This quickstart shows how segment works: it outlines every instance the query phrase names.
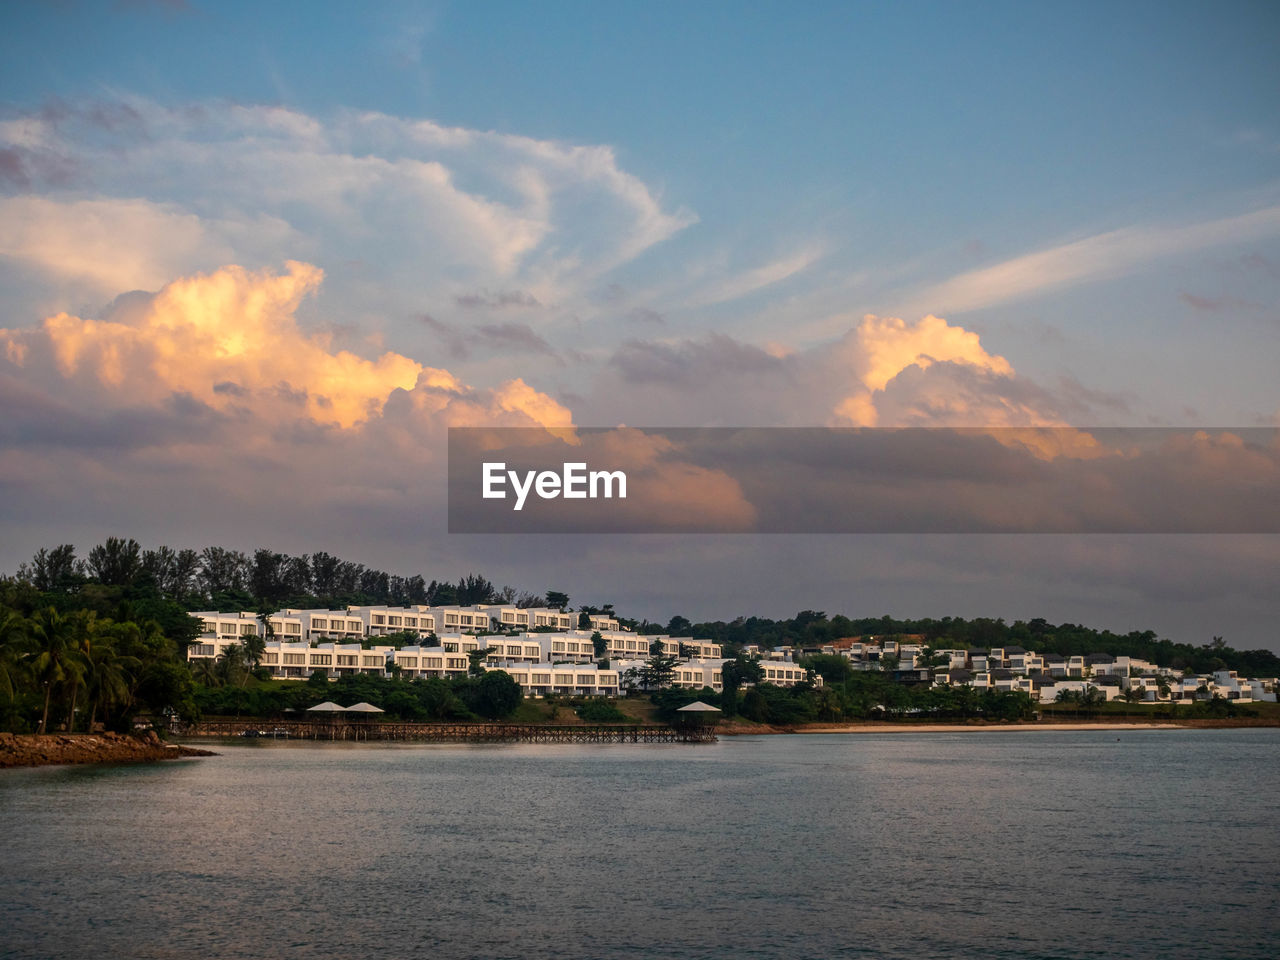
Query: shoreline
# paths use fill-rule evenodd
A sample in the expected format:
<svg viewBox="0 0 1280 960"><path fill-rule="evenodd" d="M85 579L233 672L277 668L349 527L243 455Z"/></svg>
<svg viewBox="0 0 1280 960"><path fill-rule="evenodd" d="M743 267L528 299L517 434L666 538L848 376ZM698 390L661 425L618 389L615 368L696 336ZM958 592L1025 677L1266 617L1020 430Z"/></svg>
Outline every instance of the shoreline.
<svg viewBox="0 0 1280 960"><path fill-rule="evenodd" d="M216 756L213 751L182 745L165 743L153 730L139 735L130 735L113 733L27 734L0 733L0 768L9 768L91 764L148 763L191 757Z"/></svg>
<svg viewBox="0 0 1280 960"><path fill-rule="evenodd" d="M716 728L717 736L787 735L804 734L816 735L874 733L934 733L1024 731L1109 731L1136 730L1279 728L1280 723L1253 719L1225 720L1198 719L1185 721L1109 720L1090 721L1086 720L1055 721L943 723L906 721L898 723L876 722L821 723L791 725L746 724L734 723Z"/></svg>

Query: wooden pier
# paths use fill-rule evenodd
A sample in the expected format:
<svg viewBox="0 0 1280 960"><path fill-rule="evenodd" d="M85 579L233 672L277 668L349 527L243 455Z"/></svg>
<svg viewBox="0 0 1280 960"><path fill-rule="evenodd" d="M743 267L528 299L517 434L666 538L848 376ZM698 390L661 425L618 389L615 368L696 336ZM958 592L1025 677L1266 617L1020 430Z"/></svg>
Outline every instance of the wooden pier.
<svg viewBox="0 0 1280 960"><path fill-rule="evenodd" d="M435 743L705 743L717 740L713 728L678 728L673 726L628 724L568 724L355 722L343 719L264 721L260 719L209 719L175 728L174 733L183 737L194 737L326 740L331 741L397 741Z"/></svg>

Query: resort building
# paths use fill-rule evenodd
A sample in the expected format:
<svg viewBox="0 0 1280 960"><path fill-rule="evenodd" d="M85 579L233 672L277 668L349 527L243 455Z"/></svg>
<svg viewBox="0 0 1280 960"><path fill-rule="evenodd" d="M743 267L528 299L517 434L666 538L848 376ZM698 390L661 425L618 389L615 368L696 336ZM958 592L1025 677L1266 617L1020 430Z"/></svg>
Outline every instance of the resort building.
<svg viewBox="0 0 1280 960"><path fill-rule="evenodd" d="M529 697L563 693L615 694L635 686L654 649L676 660L671 684L681 688L723 690L723 658L720 644L692 638L637 634L617 628L616 618L593 617L594 630L576 629L577 613L496 605L424 607L353 606L343 610L287 609L263 616L247 612L196 612L203 632L188 648L189 661L212 660L251 637L262 639L261 664L277 679L307 679L320 670L332 680L355 674L423 679L465 676L471 666L469 655L481 649L490 651L479 667L508 671ZM1195 677L1172 673L1140 658L1102 653L1082 655L1042 654L1020 647L930 649L922 638L846 638L823 647L821 651L848 658L853 669L882 671L900 683L964 686L982 690L1019 691L1044 704L1075 696L1149 703L1189 704L1218 697L1240 703L1276 701L1280 680L1246 678L1229 669ZM822 680L795 661L791 647L745 650L758 658L763 682L789 687L809 680L820 687ZM599 632L604 654L598 654L593 636Z"/></svg>

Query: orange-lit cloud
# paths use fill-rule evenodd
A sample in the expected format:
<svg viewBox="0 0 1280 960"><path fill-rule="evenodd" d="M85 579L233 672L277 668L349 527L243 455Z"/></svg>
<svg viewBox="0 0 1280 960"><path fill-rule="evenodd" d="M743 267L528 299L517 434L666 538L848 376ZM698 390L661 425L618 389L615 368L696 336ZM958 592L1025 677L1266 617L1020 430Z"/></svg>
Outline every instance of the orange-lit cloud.
<svg viewBox="0 0 1280 960"><path fill-rule="evenodd" d="M331 347L326 337L305 332L294 317L303 299L319 287L324 272L309 264L289 261L284 272L250 271L236 265L173 281L154 294L122 299L100 320L63 313L47 318L38 328L0 331L0 342L10 363L22 367L32 353L45 352L64 379L93 379L110 395L155 403L175 394L187 395L216 410L245 410L270 420L286 410L291 417L300 412L317 424L349 429L380 415L395 390L421 393L419 409L436 414L451 409L459 418L570 427L570 411L518 378L491 392L473 391L446 370L431 367L391 350L371 359Z"/></svg>
<svg viewBox="0 0 1280 960"><path fill-rule="evenodd" d="M988 353L981 345L977 334L932 315L912 324L898 318L868 315L840 341L838 353L849 360L857 388L838 404L834 412L837 424L858 426L877 426L879 418L875 402L876 394L884 391L890 382L909 367L925 370L937 362L957 363L1001 375L1010 375L1014 370L1005 358Z"/></svg>

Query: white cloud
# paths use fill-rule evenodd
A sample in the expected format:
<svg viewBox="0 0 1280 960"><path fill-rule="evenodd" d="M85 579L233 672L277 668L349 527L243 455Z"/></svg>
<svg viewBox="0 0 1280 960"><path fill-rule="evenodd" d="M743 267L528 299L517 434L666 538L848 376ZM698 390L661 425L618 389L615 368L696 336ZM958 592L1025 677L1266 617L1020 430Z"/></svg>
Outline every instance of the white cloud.
<svg viewBox="0 0 1280 960"><path fill-rule="evenodd" d="M236 262L251 268L293 257L321 264L331 276L331 294L340 297L349 273L364 285L348 297L349 305L419 312L476 289L520 287L545 304L573 300L600 276L675 234L697 219L685 209L669 210L646 184L622 168L608 146L571 144L349 110L324 118L281 107L210 103L171 109L140 99L127 99L112 112L88 106L25 116L0 124L0 149L10 149L36 195L9 200L0 232L0 256L86 281L101 289L155 288L176 275ZM385 302L369 306L371 290ZM104 113L121 120L104 124Z"/></svg>
<svg viewBox="0 0 1280 960"><path fill-rule="evenodd" d="M998 264L964 273L929 288L912 298L910 306L922 310L956 313L1007 302L1076 283L1122 275L1152 261L1177 254L1280 235L1280 205L1241 215L1181 226L1121 228L1008 260Z"/></svg>
<svg viewBox="0 0 1280 960"><path fill-rule="evenodd" d="M689 304L693 306L711 305L735 300L784 281L805 271L825 254L822 248L813 246L785 255L762 265L730 276L691 296Z"/></svg>

